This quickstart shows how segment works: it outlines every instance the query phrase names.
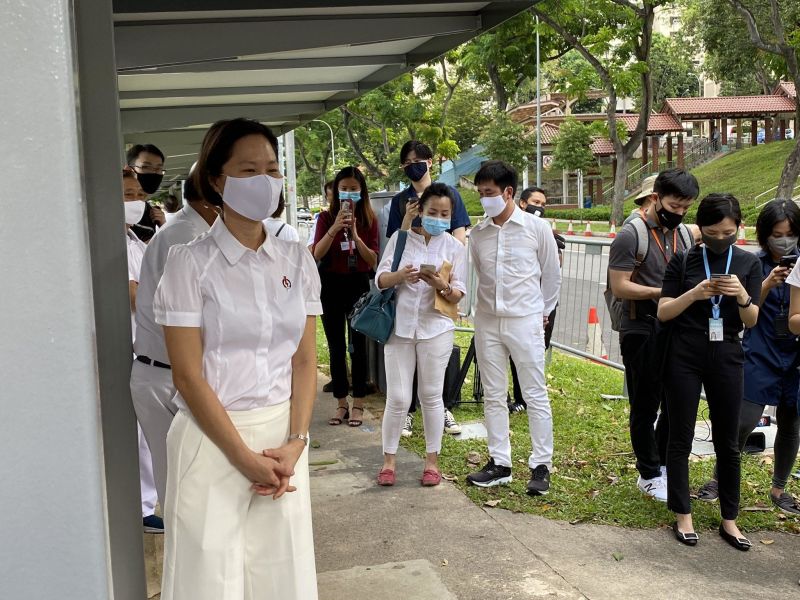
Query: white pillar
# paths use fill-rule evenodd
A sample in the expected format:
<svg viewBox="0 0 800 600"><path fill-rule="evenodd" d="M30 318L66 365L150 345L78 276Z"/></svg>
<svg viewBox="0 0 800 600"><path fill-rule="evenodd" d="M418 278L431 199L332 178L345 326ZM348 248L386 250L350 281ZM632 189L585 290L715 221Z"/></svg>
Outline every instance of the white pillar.
<svg viewBox="0 0 800 600"><path fill-rule="evenodd" d="M529 185L529 175L528 171L529 167L528 156L523 157L524 161L524 165L522 173L522 190L526 189Z"/></svg>
<svg viewBox="0 0 800 600"><path fill-rule="evenodd" d="M136 430L128 383L131 361L130 318L121 190L122 143L120 137L110 2L50 2L46 5L19 2L0 19L0 39L4 39L4 59L0 74L4 110L0 114L0 159L4 174L0 246L2 285L0 296L0 406L0 453L3 457L3 491L0 495L0 514L6 515L0 547L0 573L3 598L112 598L121 600L145 598Z"/></svg>
<svg viewBox="0 0 800 600"><path fill-rule="evenodd" d="M293 131L289 131L284 135L285 153L285 165L286 187L287 196L286 199L286 219L289 224L296 227L297 223L296 215L297 209L297 198L294 133Z"/></svg>

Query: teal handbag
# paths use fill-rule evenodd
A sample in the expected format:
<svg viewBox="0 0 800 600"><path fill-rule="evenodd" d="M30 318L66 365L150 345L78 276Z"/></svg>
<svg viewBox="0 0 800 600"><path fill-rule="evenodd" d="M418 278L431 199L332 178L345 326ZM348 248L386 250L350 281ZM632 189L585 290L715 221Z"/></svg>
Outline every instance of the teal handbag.
<svg viewBox="0 0 800 600"><path fill-rule="evenodd" d="M356 303L349 315L350 325L352 329L382 344L386 344L394 329L396 310L396 292L395 287L384 290L376 290L365 293ZM407 231L399 230L391 269L393 273L398 270L407 239Z"/></svg>

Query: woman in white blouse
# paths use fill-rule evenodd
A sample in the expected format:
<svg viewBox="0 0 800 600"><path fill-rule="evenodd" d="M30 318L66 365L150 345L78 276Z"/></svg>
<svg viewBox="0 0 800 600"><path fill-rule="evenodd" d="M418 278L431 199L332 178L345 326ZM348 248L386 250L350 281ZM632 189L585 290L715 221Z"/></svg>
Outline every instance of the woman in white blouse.
<svg viewBox="0 0 800 600"><path fill-rule="evenodd" d="M153 303L157 323L163 324L179 410L168 433L168 470L165 509L165 551L162 600L315 599L317 595L307 464L307 436L316 389L315 316L321 313L319 278L314 260L304 246L275 238L266 231L262 221L275 211L283 185L277 159L278 141L268 128L255 121L236 119L216 125L206 134L193 178L206 201L222 207L222 214L209 231L188 244L172 247Z"/></svg>
<svg viewBox="0 0 800 600"><path fill-rule="evenodd" d="M444 409L442 395L445 372L452 350L454 335L454 321L446 312L455 313L455 307L465 292L465 263L466 253L464 245L448 233L454 201L449 187L436 182L425 190L418 201L423 225L409 230L398 271L390 272L398 237L406 233L398 231L390 239L374 279L380 289L397 288L395 330L385 347L385 363L393 368L386 368L387 396L382 428L384 464L377 478L378 485L393 486L396 479L396 454L402 429L411 401L413 377L416 369L418 376L418 395L422 408L426 447L426 459L421 483L425 486L437 486L441 480L438 464L444 421ZM440 309L435 308L438 293Z"/></svg>

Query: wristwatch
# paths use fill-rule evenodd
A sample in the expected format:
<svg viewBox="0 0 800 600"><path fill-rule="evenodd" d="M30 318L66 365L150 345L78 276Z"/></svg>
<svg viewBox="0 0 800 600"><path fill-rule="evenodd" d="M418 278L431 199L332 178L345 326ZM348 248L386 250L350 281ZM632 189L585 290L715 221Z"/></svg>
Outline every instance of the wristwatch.
<svg viewBox="0 0 800 600"><path fill-rule="evenodd" d="M749 295L745 304L739 304L737 301L737 305L741 308L748 308L752 303L752 297L750 296Z"/></svg>
<svg viewBox="0 0 800 600"><path fill-rule="evenodd" d="M439 294L443 297L445 297L449 296L452 292L452 287L448 283L447 287L442 290L439 290Z"/></svg>
<svg viewBox="0 0 800 600"><path fill-rule="evenodd" d="M309 437L308 435L300 434L292 434L288 436L287 441L290 441L296 439L303 441L306 446L308 446L309 441Z"/></svg>

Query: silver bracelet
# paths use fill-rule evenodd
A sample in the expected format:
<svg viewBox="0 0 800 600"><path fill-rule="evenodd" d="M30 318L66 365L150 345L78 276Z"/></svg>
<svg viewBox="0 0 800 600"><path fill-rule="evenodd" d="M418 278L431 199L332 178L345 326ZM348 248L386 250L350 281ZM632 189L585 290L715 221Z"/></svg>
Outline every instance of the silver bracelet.
<svg viewBox="0 0 800 600"><path fill-rule="evenodd" d="M300 434L292 434L288 436L287 441L290 441L296 439L303 441L306 446L308 446L309 441L309 437L308 435Z"/></svg>

